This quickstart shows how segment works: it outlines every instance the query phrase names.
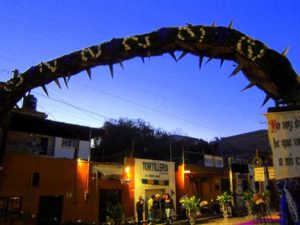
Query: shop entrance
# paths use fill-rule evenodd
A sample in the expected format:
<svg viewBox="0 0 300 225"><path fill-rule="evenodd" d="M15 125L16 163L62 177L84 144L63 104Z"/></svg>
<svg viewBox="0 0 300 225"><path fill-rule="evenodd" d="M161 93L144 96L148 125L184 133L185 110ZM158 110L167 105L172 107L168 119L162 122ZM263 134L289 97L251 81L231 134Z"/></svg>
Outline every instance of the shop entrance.
<svg viewBox="0 0 300 225"><path fill-rule="evenodd" d="M167 192L166 191L165 189L146 189L145 192L146 205L145 206L145 217L147 220L149 216L148 215L148 207L147 202L149 198L153 195L155 196L156 194L160 194L160 195L162 199L163 194ZM155 216L157 220L161 220L163 216L162 208L161 207L161 203L158 210L159 211L157 211Z"/></svg>
<svg viewBox="0 0 300 225"><path fill-rule="evenodd" d="M38 225L53 225L60 224L61 222L62 215L63 201L63 196L40 196L39 200L38 217Z"/></svg>
<svg viewBox="0 0 300 225"><path fill-rule="evenodd" d="M145 192L145 198L147 199L152 195L160 194L161 196L165 193L165 189L146 189Z"/></svg>
<svg viewBox="0 0 300 225"><path fill-rule="evenodd" d="M99 202L99 220L101 223L106 222L106 220L109 216L111 219L114 215L117 209L116 206L121 205L122 205L122 200L121 202L122 196L122 192L121 190L103 189L101 191L100 189Z"/></svg>

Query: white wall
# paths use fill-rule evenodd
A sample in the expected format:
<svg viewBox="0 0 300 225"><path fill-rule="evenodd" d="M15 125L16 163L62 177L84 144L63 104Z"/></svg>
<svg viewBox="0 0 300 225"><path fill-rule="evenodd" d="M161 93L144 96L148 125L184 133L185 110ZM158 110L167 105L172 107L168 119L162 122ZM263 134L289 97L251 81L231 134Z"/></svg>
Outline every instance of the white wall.
<svg viewBox="0 0 300 225"><path fill-rule="evenodd" d="M75 147L62 147L62 138L58 137L55 137L54 152L54 157L57 158L65 158L72 159L74 156ZM80 159L84 159L87 160L89 156L90 150L90 144L88 141L84 141L80 140L79 145L79 149L78 156Z"/></svg>
<svg viewBox="0 0 300 225"><path fill-rule="evenodd" d="M135 158L135 203L140 195L145 199L150 196L146 196L146 193L155 193L155 189L159 193L163 189L165 193L169 193L173 190L176 194L175 171L175 164L174 162L154 160L145 159L141 159ZM141 179L158 180L168 180L170 184L166 185L142 184ZM150 163L157 164L156 170L152 167L148 167L148 169L144 167L144 163ZM172 196L174 203L176 202L176 195ZM167 169L161 169L160 171L160 166L167 167ZM176 204L173 205L176 207Z"/></svg>

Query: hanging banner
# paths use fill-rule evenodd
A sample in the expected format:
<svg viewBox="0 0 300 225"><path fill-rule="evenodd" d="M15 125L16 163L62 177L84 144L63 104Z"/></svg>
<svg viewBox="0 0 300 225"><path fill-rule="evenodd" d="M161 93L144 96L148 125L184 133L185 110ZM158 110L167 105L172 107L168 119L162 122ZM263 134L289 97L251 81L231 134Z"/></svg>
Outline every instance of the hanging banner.
<svg viewBox="0 0 300 225"><path fill-rule="evenodd" d="M271 180L275 180L275 176L274 167L267 167L268 173L268 179Z"/></svg>
<svg viewBox="0 0 300 225"><path fill-rule="evenodd" d="M281 179L287 178L300 177L300 111L288 111L284 112L275 112L267 113L266 116L268 123L268 131L269 141L272 149L273 155L273 160L275 176L276 180Z"/></svg>

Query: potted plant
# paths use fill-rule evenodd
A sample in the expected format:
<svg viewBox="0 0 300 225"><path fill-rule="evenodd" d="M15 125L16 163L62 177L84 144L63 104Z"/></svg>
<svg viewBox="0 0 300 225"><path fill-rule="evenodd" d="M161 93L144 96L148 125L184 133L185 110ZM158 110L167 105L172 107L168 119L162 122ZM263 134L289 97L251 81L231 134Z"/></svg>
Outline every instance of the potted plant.
<svg viewBox="0 0 300 225"><path fill-rule="evenodd" d="M268 212L269 208L268 204L269 200L268 201L269 195L269 193L267 192L260 193L258 192L253 194L253 214L257 216L259 218L266 216Z"/></svg>
<svg viewBox="0 0 300 225"><path fill-rule="evenodd" d="M194 225L195 223L195 221L196 213L199 212L199 207L200 199L198 199L194 196L190 197L185 196L181 198L179 202L182 204L183 208L185 208L187 212L187 215L189 219L191 225Z"/></svg>
<svg viewBox="0 0 300 225"><path fill-rule="evenodd" d="M226 219L229 215L229 213L231 209L231 205L233 197L232 193L228 192L223 192L222 194L217 196L217 200L220 204L221 208L222 213L223 211L223 215Z"/></svg>
<svg viewBox="0 0 300 225"><path fill-rule="evenodd" d="M246 209L247 207L248 215L249 215L253 214L252 209L254 201L253 203L253 197L254 193L251 191L245 191L247 192L243 192L243 199L245 203Z"/></svg>

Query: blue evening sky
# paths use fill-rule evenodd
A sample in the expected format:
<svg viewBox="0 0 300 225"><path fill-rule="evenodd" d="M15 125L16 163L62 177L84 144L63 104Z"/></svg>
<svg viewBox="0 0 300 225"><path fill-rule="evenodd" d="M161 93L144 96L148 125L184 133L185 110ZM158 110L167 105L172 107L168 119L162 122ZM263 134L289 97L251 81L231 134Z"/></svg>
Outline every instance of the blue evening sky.
<svg viewBox="0 0 300 225"><path fill-rule="evenodd" d="M267 128L263 114L274 104L272 100L262 108L261 105L266 95L256 87L244 92L239 92L249 83L241 72L233 78L228 78L234 67L234 62L226 61L220 70L219 60L213 60L198 70L198 58L189 55L176 63L168 54L160 57L152 57L143 64L139 58L124 62L124 71L118 65L114 65L115 77L111 78L108 66L92 69L92 82L84 72L71 78L68 90L65 86L61 91L54 83L47 86L51 98L46 97L41 87L31 91L38 99L38 110L47 113L49 119L100 128L105 120L123 118L142 119L156 128L161 128L166 131L208 140L218 137L224 137ZM54 0L45 1L39 0L2 0L0 6L0 81L7 81L12 75L11 70L18 69L21 73L40 62L50 60L71 52L118 37L123 37L150 32L167 26L182 26L188 23L196 25L211 25L214 20L217 25L227 26L233 20L233 28L261 41L271 48L281 52L288 46L291 46L288 56L296 71L300 72L300 1L285 0L261 1L219 0L159 0L155 1L143 0Z"/></svg>

